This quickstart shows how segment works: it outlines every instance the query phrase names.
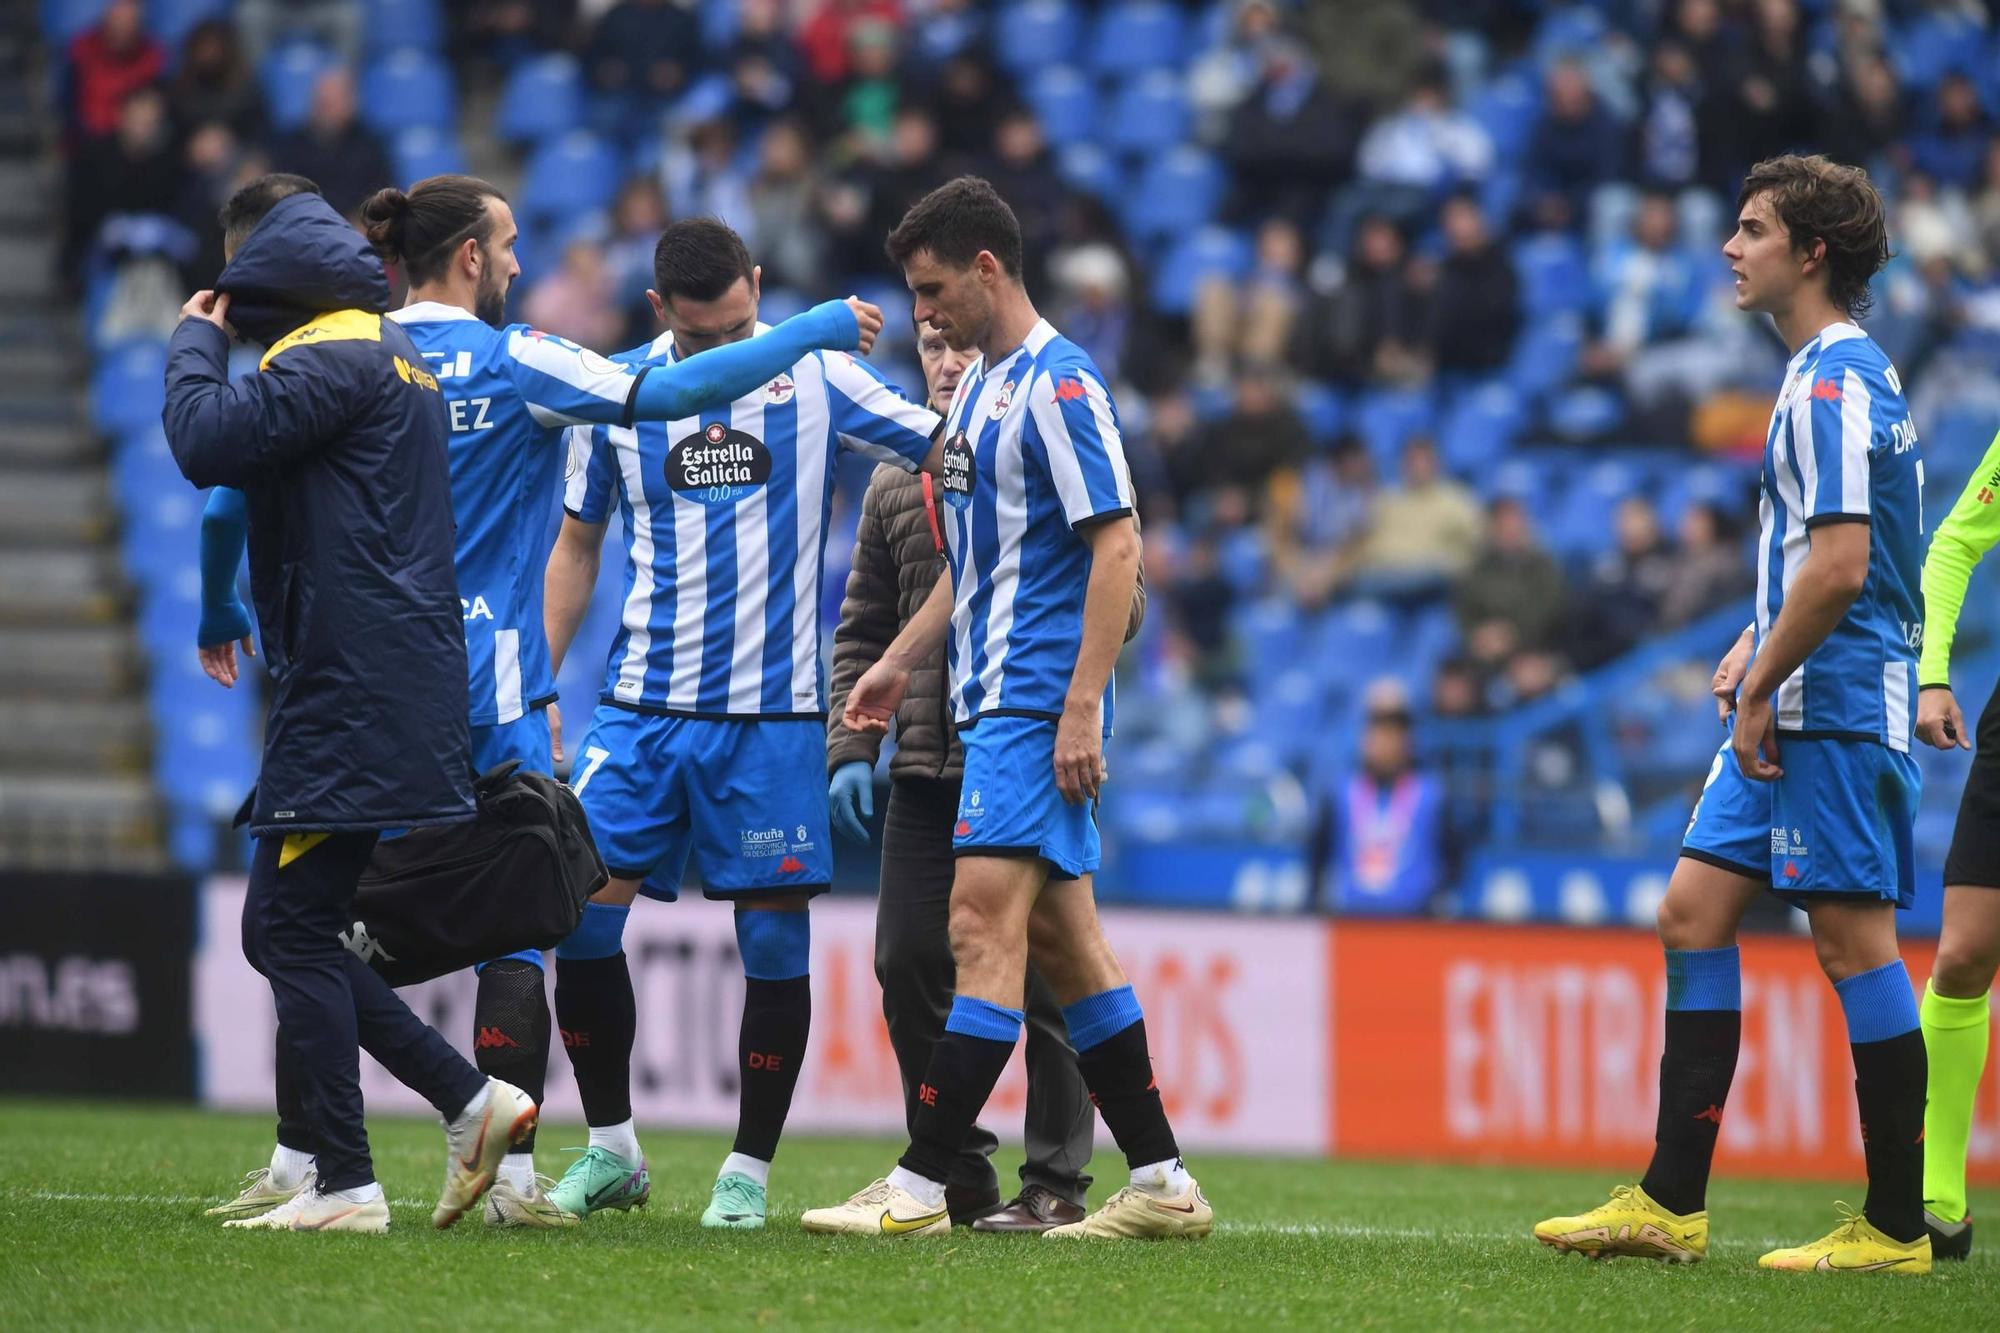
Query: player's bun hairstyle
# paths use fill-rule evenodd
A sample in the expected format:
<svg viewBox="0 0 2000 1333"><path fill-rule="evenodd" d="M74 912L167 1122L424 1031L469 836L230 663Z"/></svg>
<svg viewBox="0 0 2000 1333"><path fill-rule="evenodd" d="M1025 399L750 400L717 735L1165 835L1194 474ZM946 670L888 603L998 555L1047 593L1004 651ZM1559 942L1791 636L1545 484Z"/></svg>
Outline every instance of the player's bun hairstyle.
<svg viewBox="0 0 2000 1333"><path fill-rule="evenodd" d="M361 220L369 242L387 263L402 263L410 286L421 286L442 276L458 246L468 239L477 239L483 246L493 231L493 219L486 200L506 198L498 188L479 178L454 174L431 177L414 185L408 193L392 187L379 190L362 205Z"/></svg>
<svg viewBox="0 0 2000 1333"><path fill-rule="evenodd" d="M1794 253L1809 254L1814 242L1824 241L1830 299L1857 319L1866 316L1871 304L1869 281L1890 259L1883 200L1864 169L1835 163L1824 156L1786 154L1757 163L1745 179L1737 200L1738 212L1754 198L1768 193L1772 212L1789 234Z"/></svg>
<svg viewBox="0 0 2000 1333"><path fill-rule="evenodd" d="M238 189L219 210L218 220L224 232L226 250L231 254L274 207L285 198L300 194L321 194L319 186L307 177L288 173L271 173L253 179Z"/></svg>
<svg viewBox="0 0 2000 1333"><path fill-rule="evenodd" d="M673 222L663 230L654 250L655 289L664 303L678 296L704 302L719 299L739 281L752 279L753 264L740 234L714 217L693 217Z"/></svg>
<svg viewBox="0 0 2000 1333"><path fill-rule="evenodd" d="M1018 279L1022 273L1023 240L1017 216L986 179L973 176L960 176L935 189L913 205L887 239L885 249L890 260L901 268L917 253L927 251L940 262L961 270L970 266L981 251L991 252L1009 276Z"/></svg>

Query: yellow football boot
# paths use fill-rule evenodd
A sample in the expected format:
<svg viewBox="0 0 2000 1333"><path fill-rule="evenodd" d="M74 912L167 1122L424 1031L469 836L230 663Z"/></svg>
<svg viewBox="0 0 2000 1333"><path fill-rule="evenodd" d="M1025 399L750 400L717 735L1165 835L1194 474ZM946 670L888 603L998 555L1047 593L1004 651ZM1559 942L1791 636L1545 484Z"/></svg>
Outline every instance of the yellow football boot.
<svg viewBox="0 0 2000 1333"><path fill-rule="evenodd" d="M1802 1246L1775 1250L1759 1258L1760 1268L1789 1271L1929 1274L1933 1265L1932 1245L1928 1233L1911 1242L1899 1242L1887 1236L1844 1203L1836 1204L1842 1223L1825 1238Z"/></svg>
<svg viewBox="0 0 2000 1333"><path fill-rule="evenodd" d="M1537 1240L1560 1251L1581 1253L1593 1259L1627 1256L1690 1264L1705 1258L1708 1242L1708 1222L1705 1210L1682 1216L1665 1210L1636 1185L1616 1187L1607 1202L1580 1215L1552 1218L1539 1223L1534 1230Z"/></svg>

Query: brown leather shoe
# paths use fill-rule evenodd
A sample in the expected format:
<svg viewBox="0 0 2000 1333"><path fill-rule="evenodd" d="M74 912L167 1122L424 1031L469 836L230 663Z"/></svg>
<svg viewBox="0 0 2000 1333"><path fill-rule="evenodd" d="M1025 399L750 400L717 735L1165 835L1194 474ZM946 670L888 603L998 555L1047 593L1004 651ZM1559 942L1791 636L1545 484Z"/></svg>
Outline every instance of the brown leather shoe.
<svg viewBox="0 0 2000 1333"><path fill-rule="evenodd" d="M983 1190L959 1188L948 1185L946 1191L946 1202L953 1227L970 1225L979 1219L997 1211L1003 1206L997 1187L989 1187Z"/></svg>
<svg viewBox="0 0 2000 1333"><path fill-rule="evenodd" d="M1032 1184L1025 1187L1019 1195L1004 1207L974 1222L973 1230L987 1232L1044 1232L1054 1227L1081 1221L1085 1215L1084 1209L1067 1201L1043 1185Z"/></svg>

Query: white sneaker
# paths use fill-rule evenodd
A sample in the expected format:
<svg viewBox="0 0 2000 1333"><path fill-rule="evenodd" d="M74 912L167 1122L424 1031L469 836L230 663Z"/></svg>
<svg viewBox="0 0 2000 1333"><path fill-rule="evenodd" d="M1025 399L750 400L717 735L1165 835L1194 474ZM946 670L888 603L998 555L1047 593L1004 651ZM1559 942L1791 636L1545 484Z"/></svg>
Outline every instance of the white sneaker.
<svg viewBox="0 0 2000 1333"><path fill-rule="evenodd" d="M448 1229L480 1200L493 1182L498 1166L512 1147L536 1125L538 1106L520 1089L501 1080L489 1078L487 1103L478 1113L464 1115L447 1126L447 1157L443 1189L432 1219L435 1228Z"/></svg>
<svg viewBox="0 0 2000 1333"><path fill-rule="evenodd" d="M486 1197L483 1217L487 1226L553 1229L578 1226L581 1219L563 1209L549 1198L546 1188L554 1183L550 1178L537 1174L524 1192L505 1179L496 1179Z"/></svg>
<svg viewBox="0 0 2000 1333"><path fill-rule="evenodd" d="M950 1231L949 1209L942 1205L933 1209L885 1178L878 1180L837 1207L806 1211L800 1219L804 1230L810 1233L859 1235L894 1238L926 1236L946 1237Z"/></svg>
<svg viewBox="0 0 2000 1333"><path fill-rule="evenodd" d="M316 1180L315 1170L308 1168L299 1184L288 1189L271 1183L271 1169L267 1166L249 1173L239 1194L227 1202L205 1210L204 1216L226 1220L256 1218L291 1200L302 1192L312 1189Z"/></svg>
<svg viewBox="0 0 2000 1333"><path fill-rule="evenodd" d="M1044 1231L1044 1238L1132 1239L1199 1238L1211 1233L1214 1221L1213 1211L1198 1185L1191 1182L1186 1192L1176 1197L1165 1198L1128 1186L1114 1193L1103 1206L1081 1221Z"/></svg>
<svg viewBox="0 0 2000 1333"><path fill-rule="evenodd" d="M390 1230L390 1212L385 1195L379 1194L367 1203L352 1203L314 1189L307 1189L261 1215L224 1222L226 1228L304 1231L334 1231L385 1234Z"/></svg>

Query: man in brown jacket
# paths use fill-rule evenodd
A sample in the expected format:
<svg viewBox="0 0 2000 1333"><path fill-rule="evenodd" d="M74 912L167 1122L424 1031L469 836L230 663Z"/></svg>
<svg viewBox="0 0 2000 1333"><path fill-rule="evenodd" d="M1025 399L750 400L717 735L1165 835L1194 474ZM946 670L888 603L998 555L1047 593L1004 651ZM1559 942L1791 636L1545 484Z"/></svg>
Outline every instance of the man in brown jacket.
<svg viewBox="0 0 2000 1333"><path fill-rule="evenodd" d="M943 1030L954 992L954 967L947 930L953 875L952 827L960 795L963 755L949 716L945 662L941 654L916 672L896 716L897 750L891 761L891 789L884 822L875 960L889 1034L903 1078L908 1119L914 1120L913 1093ZM829 720L828 759L833 828L854 841L867 842L880 737L852 733L839 721L847 695L859 675L879 658L927 597L945 565L929 478L878 467L864 496L853 561L835 639ZM998 1138L976 1124L946 1186L953 1224L972 1223L977 1230L1038 1232L1083 1218L1095 1118L1056 997L1030 966L1026 991L1028 1092L1024 1131L1026 1154L1019 1196L1002 1208L992 1157ZM953 352L935 329L919 325L919 351L932 408L944 411L973 352ZM1128 640L1144 616L1144 585L1136 590Z"/></svg>

